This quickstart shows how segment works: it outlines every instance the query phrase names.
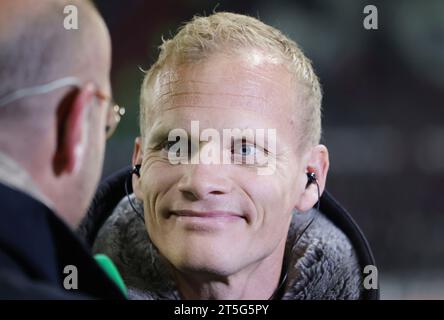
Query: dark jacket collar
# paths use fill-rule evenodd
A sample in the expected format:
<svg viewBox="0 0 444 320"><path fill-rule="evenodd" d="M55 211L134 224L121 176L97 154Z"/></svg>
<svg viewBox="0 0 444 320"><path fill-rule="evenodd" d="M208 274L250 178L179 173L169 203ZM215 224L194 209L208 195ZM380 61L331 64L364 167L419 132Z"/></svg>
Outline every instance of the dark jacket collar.
<svg viewBox="0 0 444 320"><path fill-rule="evenodd" d="M39 281L53 286L63 290L63 280L66 275L62 272L66 265L73 265L77 267L79 276L79 292L98 298L123 298L119 290L107 277L97 264L86 247L64 222L59 219L48 207L28 195L0 183L0 196L2 200L0 204L0 255L4 258L0 260L2 271L9 270L16 272L20 272L28 277L30 281Z"/></svg>
<svg viewBox="0 0 444 320"><path fill-rule="evenodd" d="M21 192L0 184L0 192L2 201L0 203L0 247L3 252L9 255L12 260L16 261L20 268L32 278L54 283L58 283L58 269L54 244L54 240L48 220L52 214L51 210L41 203L27 195Z"/></svg>

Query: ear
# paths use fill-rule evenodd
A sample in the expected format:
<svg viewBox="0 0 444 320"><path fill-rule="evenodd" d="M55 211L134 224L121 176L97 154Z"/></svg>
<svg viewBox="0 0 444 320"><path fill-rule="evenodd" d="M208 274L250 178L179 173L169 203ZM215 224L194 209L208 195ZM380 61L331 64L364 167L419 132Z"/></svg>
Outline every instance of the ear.
<svg viewBox="0 0 444 320"><path fill-rule="evenodd" d="M142 146L142 142L141 137L137 137L135 140L133 153L132 158L132 165L133 167L138 164L141 164L143 159ZM132 181L133 191L136 196L139 200L143 200L143 195L140 188L140 180L141 180L137 175L133 174L132 177Z"/></svg>
<svg viewBox="0 0 444 320"><path fill-rule="evenodd" d="M94 85L90 83L78 90L71 92L64 97L58 105L56 117L57 118L56 149L53 158L53 170L55 175L59 176L65 173L70 174L79 166L86 147L86 142L85 140L88 121L85 121L85 116L88 111L87 109L93 101L94 97Z"/></svg>
<svg viewBox="0 0 444 320"><path fill-rule="evenodd" d="M315 205L318 200L318 191L316 183L312 183L307 186L308 179L306 174L309 172L314 172L316 176L317 183L319 187L319 192L321 196L325 188L327 175L329 167L329 158L328 149L323 145L314 146L308 156L308 160L304 168L304 172L300 173L304 175L304 179L300 179L304 184L303 186L304 190L301 195L298 203L295 207L300 211L304 212L309 210Z"/></svg>

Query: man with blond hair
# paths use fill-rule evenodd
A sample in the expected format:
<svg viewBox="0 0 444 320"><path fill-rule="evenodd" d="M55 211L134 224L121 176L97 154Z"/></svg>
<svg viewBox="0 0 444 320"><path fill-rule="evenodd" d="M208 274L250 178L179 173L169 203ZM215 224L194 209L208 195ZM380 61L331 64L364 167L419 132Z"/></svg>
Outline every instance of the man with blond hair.
<svg viewBox="0 0 444 320"><path fill-rule="evenodd" d="M254 18L237 14L220 12L207 17L196 17L180 29L176 36L161 45L159 58L147 72L141 88L140 111L140 137L136 139L133 157L132 186L135 194L121 200L94 240L94 251L109 254L120 268L134 298L161 299L358 299L363 297L361 262L350 239L328 217L329 213L313 208L324 191L329 164L328 149L321 143L321 87L311 64L296 43L274 28ZM239 132L250 130L251 135L231 134L236 128ZM263 174L258 173L265 165L272 169ZM220 139L227 129L231 139ZM232 163L221 160L226 156Z"/></svg>
<svg viewBox="0 0 444 320"><path fill-rule="evenodd" d="M111 90L109 77L111 60L110 40L107 28L97 11L89 1L79 0L68 1L60 0L33 1L29 0L1 0L0 5L0 225L0 299L23 299L124 298L118 287L109 279L92 257L90 253L72 231L84 216L95 191L101 172L106 135L111 133L119 119L119 110L110 103ZM77 30L65 30L64 25L64 8L69 5L75 7L80 22Z"/></svg>

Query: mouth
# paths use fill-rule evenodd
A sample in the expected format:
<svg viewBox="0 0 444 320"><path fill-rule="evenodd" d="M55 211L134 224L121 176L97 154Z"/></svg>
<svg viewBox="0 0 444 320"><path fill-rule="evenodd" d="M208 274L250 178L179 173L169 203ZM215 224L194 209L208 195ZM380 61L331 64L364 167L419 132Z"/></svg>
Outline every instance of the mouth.
<svg viewBox="0 0 444 320"><path fill-rule="evenodd" d="M218 210L208 211L203 211L183 210L173 210L175 211L170 211L170 215L173 216L188 218L214 219L245 219L245 217L241 214L235 212L229 211L222 211Z"/></svg>

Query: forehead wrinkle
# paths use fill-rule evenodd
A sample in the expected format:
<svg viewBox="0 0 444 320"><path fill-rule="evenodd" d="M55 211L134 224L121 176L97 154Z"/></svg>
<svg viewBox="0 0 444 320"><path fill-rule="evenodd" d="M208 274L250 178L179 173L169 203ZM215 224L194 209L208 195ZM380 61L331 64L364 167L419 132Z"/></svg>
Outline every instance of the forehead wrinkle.
<svg viewBox="0 0 444 320"><path fill-rule="evenodd" d="M288 74L288 81L277 81L273 76L268 76L261 70L253 70L241 66L240 69L243 69L247 76L243 75L231 75L230 73L226 73L221 76L213 77L218 79L215 81L202 80L190 78L190 74L180 79L176 72L168 72L168 74L177 74L174 79L160 75L156 84L157 90L161 92L166 91L172 91L175 86L180 86L182 84L191 84L190 88L195 86L194 85L205 85L209 86L213 85L217 86L220 85L221 81L226 81L230 82L239 78L244 78L245 86L247 88L262 86L265 86L257 79L261 79L269 83L275 91L278 86L286 90L284 91L292 90L293 82L292 74ZM278 78L282 80L282 76ZM186 80L182 79L186 77Z"/></svg>
<svg viewBox="0 0 444 320"><path fill-rule="evenodd" d="M189 108L204 109L208 108L227 109L227 110L238 109L244 111L255 113L260 113L252 109L246 109L245 107L233 106L229 106L223 107L219 106L203 105L196 105L192 104L194 105L176 105L165 108L165 109L162 110L166 112L169 111L171 111L176 109ZM262 113L264 112L259 112Z"/></svg>
<svg viewBox="0 0 444 320"><path fill-rule="evenodd" d="M226 108L241 106L245 108L258 110L260 113L264 113L265 109L269 106L274 104L269 100L275 97L280 98L282 93L277 86L265 84L266 88L264 88L264 84L256 81L246 80L242 87L236 86L236 83L225 82L219 87L219 83L204 81L203 80L176 80L159 84L153 95L152 107L154 110L169 109L182 105L193 106L199 106L203 104L206 108L210 106L206 100L211 101L213 97L217 99L221 97L224 98L211 107Z"/></svg>
<svg viewBox="0 0 444 320"><path fill-rule="evenodd" d="M188 125L193 121L200 121L199 116L187 115L184 116L179 113L179 117L173 118L172 122L170 121L164 121L161 117L154 120L154 123L151 131L156 130L159 128L166 128L164 126L177 127L177 122L181 122L183 121ZM170 108L163 110L164 113L173 112L178 109L205 109L209 106L192 106L173 106ZM227 129L236 127L237 128L245 128L247 127L253 129L257 127L250 122L255 120L251 120L246 119L248 124L240 124L233 126L227 126L226 130ZM246 109L241 107L235 107L234 109L239 109L243 112L252 113L253 115L257 115L258 111ZM279 129L276 127L267 125L265 126L259 126L259 129ZM294 124L288 119L288 125L292 126ZM208 121L208 119L203 119L204 123ZM234 108L227 108L220 108L223 109L232 109ZM282 123L280 127L282 128ZM263 120L267 120L268 118Z"/></svg>
<svg viewBox="0 0 444 320"><path fill-rule="evenodd" d="M153 103L151 109L154 114L158 114L162 112L172 111L183 108L229 110L236 109L262 115L269 113L271 116L273 113L284 114L289 118L290 122L293 122L293 117L297 117L297 115L290 116L286 110L287 109L284 105L270 107L268 102L265 98L254 96L250 96L231 94L230 95L233 99L225 99L224 104L211 104L199 102L199 94L189 96L187 100L183 98L188 94L181 94L173 95L164 99L164 101L158 101L158 103ZM245 98L241 102L239 98ZM204 95L210 95L205 93Z"/></svg>
<svg viewBox="0 0 444 320"><path fill-rule="evenodd" d="M219 87L222 82L226 86L237 78L233 77L223 76L221 77L217 77L217 81L202 80L190 79L177 79L172 81L158 82L156 86L155 91L159 91L161 96L165 93L171 92L175 90L187 88L193 89L198 88L203 88L211 91ZM244 79L245 84L241 87L250 90L258 87L262 87L264 85L254 79ZM267 80L272 84L272 88L276 86L276 82L271 80ZM232 85L228 87L238 89L239 89L239 86Z"/></svg>
<svg viewBox="0 0 444 320"><path fill-rule="evenodd" d="M225 109L242 106L244 108L257 109L258 107L262 114L266 106L270 104L266 98L258 96L245 94L225 93L190 92L179 92L171 94L166 93L157 99L156 100L159 109L168 110L174 108L174 106L180 107L185 105L209 107ZM224 103L216 105L202 104L201 97L217 97L222 95L224 98ZM162 109L161 105L168 105Z"/></svg>
<svg viewBox="0 0 444 320"><path fill-rule="evenodd" d="M269 83L275 92L278 87L283 88L285 92L292 91L293 81L293 76L282 63L263 62L259 64L251 64L248 60L242 59L240 64L230 60L226 64L219 65L211 63L215 57L203 63L202 66L193 64L191 65L173 65L161 71L156 77L156 82L155 86L159 92L168 92L173 91L174 87L183 84L191 84L191 88L195 85L218 85L222 82L226 84L236 80L241 79L245 82L245 88L250 89L253 87L262 87ZM209 66L215 65L217 72L207 70ZM205 81L198 79L203 76L207 78ZM261 80L267 82L261 84ZM227 60L223 58L224 59L215 61L219 61ZM215 78L217 81L210 81ZM212 75L208 79L208 74ZM286 80L282 77L283 73Z"/></svg>
<svg viewBox="0 0 444 320"><path fill-rule="evenodd" d="M292 75L288 72L288 81L284 81L283 82L281 77L278 79L282 81L275 81L277 80L272 76L275 76L275 74L271 75L267 75L265 74L272 70L273 69L269 69L269 67L263 69L255 68L254 69L244 66L240 66L240 70L241 68L245 74L250 75L253 77L249 77L246 81L254 83L255 82L259 82L258 79L261 79L266 81L272 84L273 88L274 87L278 86L284 89L285 91L292 90ZM276 66L273 67L276 68Z"/></svg>

